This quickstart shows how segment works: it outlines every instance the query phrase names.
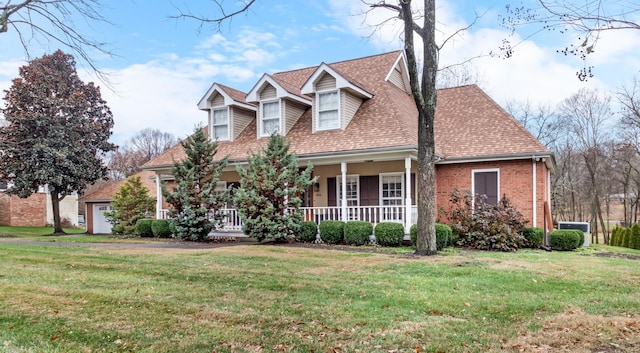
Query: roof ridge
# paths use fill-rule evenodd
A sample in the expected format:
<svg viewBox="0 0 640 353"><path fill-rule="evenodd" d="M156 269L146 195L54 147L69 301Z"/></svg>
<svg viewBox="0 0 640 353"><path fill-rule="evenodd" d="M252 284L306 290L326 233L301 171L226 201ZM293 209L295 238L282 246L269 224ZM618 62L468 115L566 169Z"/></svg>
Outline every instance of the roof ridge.
<svg viewBox="0 0 640 353"><path fill-rule="evenodd" d="M333 62L328 63L324 61L321 61L320 64L301 68L289 70L275 72L271 75L279 74L283 74L290 73L298 71L311 69L315 70L316 69L323 64L330 66L336 64L340 64L352 61L357 61L365 59L397 53L401 53L403 50L397 50L393 51L376 54L366 56L354 58Z"/></svg>

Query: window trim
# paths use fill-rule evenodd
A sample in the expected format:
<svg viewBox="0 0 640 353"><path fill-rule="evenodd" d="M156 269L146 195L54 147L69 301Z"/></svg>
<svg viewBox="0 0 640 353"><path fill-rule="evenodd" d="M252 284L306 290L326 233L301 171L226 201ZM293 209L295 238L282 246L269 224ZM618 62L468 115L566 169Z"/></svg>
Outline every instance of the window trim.
<svg viewBox="0 0 640 353"><path fill-rule="evenodd" d="M216 137L214 133L214 128L217 126L227 126L227 136L224 138L218 137L218 141L229 141L231 133L230 118L230 110L228 106L225 107L211 108L210 121L210 135L213 141ZM227 119L226 124L214 124L214 111L226 111L226 117Z"/></svg>
<svg viewBox="0 0 640 353"><path fill-rule="evenodd" d="M400 177L401 183L401 188L402 186L401 192L402 194L400 198L401 202L401 205L395 205L398 206L404 206L405 202L406 187L405 182L405 178L406 174L399 172L394 172L390 173L379 173L379 206L386 206L382 204L384 199L383 194L383 177L387 176L391 176ZM396 197L392 199L397 199Z"/></svg>
<svg viewBox="0 0 640 353"><path fill-rule="evenodd" d="M497 202L501 201L500 200L500 168L487 168L485 169L472 169L471 178L471 182L472 204L472 209L475 209L475 194L476 196L475 187L475 174L477 173L481 173L496 172L497 174L496 183L497 181Z"/></svg>
<svg viewBox="0 0 640 353"><path fill-rule="evenodd" d="M355 206L351 206L347 205L347 207L360 207L360 174L346 174L347 183L349 182L349 178L355 178L356 184L356 195L357 195L355 200L357 204ZM337 207L342 207L341 203L342 199L340 193L341 195L342 187L341 185L342 181L342 175L336 175L336 203ZM347 202L354 199L347 198Z"/></svg>
<svg viewBox="0 0 640 353"><path fill-rule="evenodd" d="M264 134L264 104L277 103L278 105L278 134L282 134L282 104L281 99L276 99L272 99L268 100L260 101L260 127L258 133L260 137L268 137L272 134ZM276 120L274 119L267 119L270 120Z"/></svg>
<svg viewBox="0 0 640 353"><path fill-rule="evenodd" d="M316 131L320 131L340 129L341 127L341 94L340 89L332 89L330 90L316 91L315 103L316 107L315 111L315 123ZM337 108L334 110L337 110L337 126L327 127L323 127L325 128L320 127L320 113L326 111L331 111L335 109L320 111L320 96L329 93L337 92Z"/></svg>

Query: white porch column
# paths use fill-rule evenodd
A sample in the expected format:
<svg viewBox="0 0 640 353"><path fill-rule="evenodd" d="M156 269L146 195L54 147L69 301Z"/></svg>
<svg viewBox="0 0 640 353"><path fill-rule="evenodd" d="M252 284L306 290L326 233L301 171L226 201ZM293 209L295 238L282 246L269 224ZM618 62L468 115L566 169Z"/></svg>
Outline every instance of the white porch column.
<svg viewBox="0 0 640 353"><path fill-rule="evenodd" d="M406 174L405 189L405 233L409 234L412 223L411 214L412 216L412 204L411 173L411 158L406 156L405 161L405 170Z"/></svg>
<svg viewBox="0 0 640 353"><path fill-rule="evenodd" d="M533 185L532 189L533 195L533 202L532 206L533 208L532 225L533 227L537 227L537 158L535 157L533 158L532 171Z"/></svg>
<svg viewBox="0 0 640 353"><path fill-rule="evenodd" d="M156 219L161 219L162 217L162 194L161 183L160 174L156 174L155 180L156 184L156 199L157 197L156 204Z"/></svg>
<svg viewBox="0 0 640 353"><path fill-rule="evenodd" d="M347 163L345 162L341 162L341 192L342 196L341 200L342 220L342 221L346 222L348 221L347 210L347 173Z"/></svg>

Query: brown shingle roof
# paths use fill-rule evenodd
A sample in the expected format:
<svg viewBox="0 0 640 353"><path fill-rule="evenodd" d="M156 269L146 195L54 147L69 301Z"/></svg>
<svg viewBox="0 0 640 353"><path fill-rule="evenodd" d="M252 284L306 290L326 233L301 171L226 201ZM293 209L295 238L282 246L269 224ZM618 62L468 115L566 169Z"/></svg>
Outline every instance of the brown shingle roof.
<svg viewBox="0 0 640 353"><path fill-rule="evenodd" d="M126 182L126 179L109 183L103 187L89 194L83 196L79 199L86 202L97 201L108 201L112 200L114 196ZM152 171L145 170L135 174L134 176L140 176L143 185L149 190L148 195L155 199L156 197L156 186L154 181L155 173Z"/></svg>
<svg viewBox="0 0 640 353"><path fill-rule="evenodd" d="M385 79L402 52L397 51L383 54L329 64L334 70L345 75L350 82L373 94L373 98L364 101L345 130L331 130L312 133L311 109L307 109L285 137L291 142L291 150L301 155L402 147L417 147L417 110L412 96ZM549 153L547 149L532 136L477 86L471 85L454 88L439 90L435 126L436 152L449 159L531 153ZM256 152L267 143L267 138L257 139L255 119L234 141L220 141L218 147L218 156L228 156L233 160L245 160L249 150ZM272 77L290 87L296 87L298 95L302 86L316 70L318 66L276 73ZM146 164L145 168L163 167L184 158L184 151L179 143L164 154Z"/></svg>

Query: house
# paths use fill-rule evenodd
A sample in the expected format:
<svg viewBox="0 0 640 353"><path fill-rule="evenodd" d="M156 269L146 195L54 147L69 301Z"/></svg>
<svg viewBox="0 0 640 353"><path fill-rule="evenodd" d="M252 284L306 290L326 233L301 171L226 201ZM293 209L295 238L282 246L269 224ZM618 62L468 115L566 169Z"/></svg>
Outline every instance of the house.
<svg viewBox="0 0 640 353"><path fill-rule="evenodd" d="M9 195L6 193L7 185L0 182L0 225L7 226L18 226L41 227L53 224L53 209L50 196L46 187L41 187L37 192L26 198L21 198L15 195ZM78 225L78 196L74 194L65 197L60 203L60 215L63 226L69 225L74 226Z"/></svg>
<svg viewBox="0 0 640 353"><path fill-rule="evenodd" d="M116 193L120 191L121 187L126 183L126 180L113 181L85 195L81 199L85 204L84 208L86 222L85 226L88 234L112 234L112 224L107 221L104 213L112 210L111 203ZM144 187L148 188L150 197L155 198L156 194L155 173L151 171L142 171L133 176L139 176Z"/></svg>
<svg viewBox="0 0 640 353"><path fill-rule="evenodd" d="M198 103L198 108L206 114L208 121L207 131L210 137L218 141L218 157L229 156L229 164L221 178L218 188L232 188L238 185L236 166L246 166L248 151L258 151L267 144L268 138L273 132L285 135L302 166L313 163L313 175L320 179L302 196L305 219L318 222L325 219L364 220L374 223L385 221L401 222L407 230L416 220L416 184L418 141L417 109L411 95L405 57L402 50L355 59L271 74L264 74L248 93L215 82ZM448 208L449 195L453 188L467 189L477 194L487 194L489 202L496 202L503 195L509 196L514 206L534 225L542 227L545 211L550 199L550 174L554 169L553 154L475 84L439 90L435 124L436 155L436 201L439 208ZM159 184L161 180L172 180L171 169L174 160L179 161L186 156L180 144L144 165L143 169L154 173L156 181L157 218L165 218L167 205L162 200ZM241 225L235 209L227 208L224 230L241 231Z"/></svg>

